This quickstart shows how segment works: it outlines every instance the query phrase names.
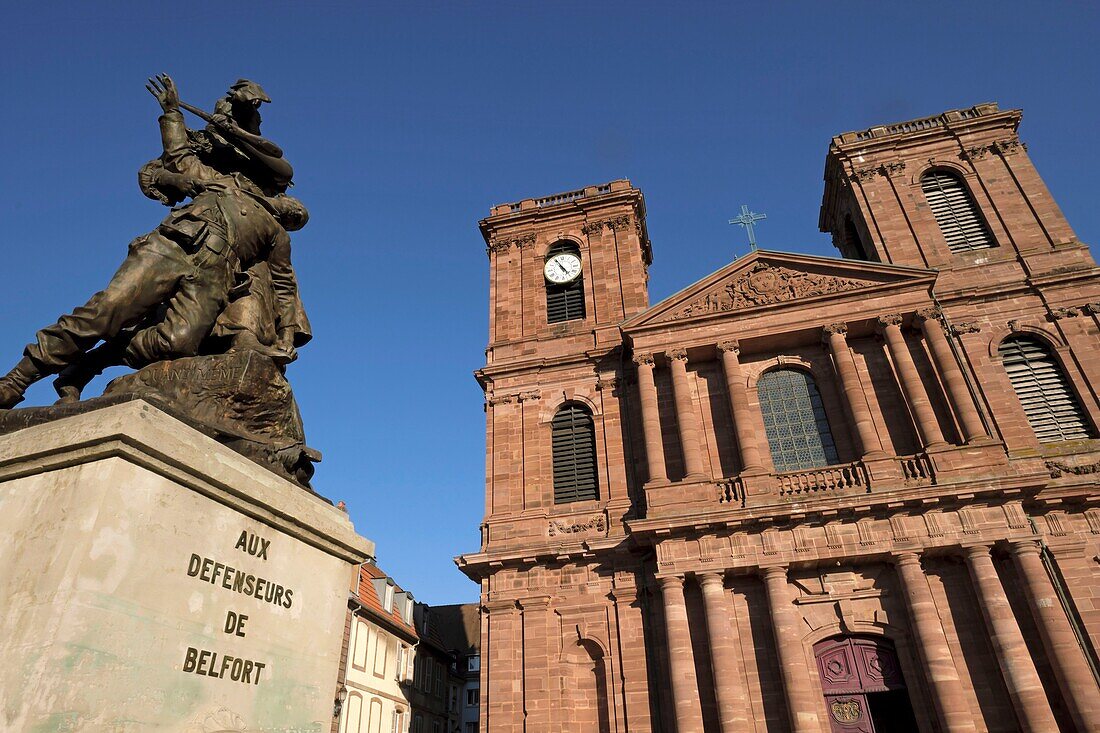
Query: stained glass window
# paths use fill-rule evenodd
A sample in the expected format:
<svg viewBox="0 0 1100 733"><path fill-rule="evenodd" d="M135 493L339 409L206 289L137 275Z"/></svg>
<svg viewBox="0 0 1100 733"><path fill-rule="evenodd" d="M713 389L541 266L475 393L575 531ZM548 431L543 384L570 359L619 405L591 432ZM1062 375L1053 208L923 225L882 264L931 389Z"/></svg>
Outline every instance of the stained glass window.
<svg viewBox="0 0 1100 733"><path fill-rule="evenodd" d="M812 377L804 371L793 369L777 369L763 374L758 383L758 394L767 437L775 469L779 472L799 470L838 464L839 460L819 391Z"/></svg>

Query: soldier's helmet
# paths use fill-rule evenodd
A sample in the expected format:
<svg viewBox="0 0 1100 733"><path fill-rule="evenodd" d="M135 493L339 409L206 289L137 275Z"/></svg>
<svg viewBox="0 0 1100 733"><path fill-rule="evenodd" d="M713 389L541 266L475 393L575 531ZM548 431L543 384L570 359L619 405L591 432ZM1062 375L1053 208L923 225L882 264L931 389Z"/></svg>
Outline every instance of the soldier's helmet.
<svg viewBox="0 0 1100 733"><path fill-rule="evenodd" d="M262 103L270 103L271 100L259 84L250 80L244 79L240 79L230 87L227 96L231 99L257 107Z"/></svg>

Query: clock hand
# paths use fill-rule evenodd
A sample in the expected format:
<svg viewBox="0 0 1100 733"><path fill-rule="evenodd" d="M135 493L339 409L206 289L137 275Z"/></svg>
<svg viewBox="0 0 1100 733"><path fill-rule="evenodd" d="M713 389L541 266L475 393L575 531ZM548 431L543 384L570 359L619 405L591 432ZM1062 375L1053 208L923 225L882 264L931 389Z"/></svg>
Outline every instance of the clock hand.
<svg viewBox="0 0 1100 733"><path fill-rule="evenodd" d="M556 263L558 267L562 272L564 274L568 275L569 271L565 269L561 262L560 261L556 262Z"/></svg>

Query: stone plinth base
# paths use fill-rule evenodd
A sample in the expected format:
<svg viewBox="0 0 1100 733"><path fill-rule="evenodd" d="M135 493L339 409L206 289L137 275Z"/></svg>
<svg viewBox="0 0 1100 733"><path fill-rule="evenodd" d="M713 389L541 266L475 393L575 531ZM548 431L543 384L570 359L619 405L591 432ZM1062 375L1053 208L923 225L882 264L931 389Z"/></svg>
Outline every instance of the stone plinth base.
<svg viewBox="0 0 1100 733"><path fill-rule="evenodd" d="M327 733L331 725L349 590L358 564L373 553L373 544L355 533L345 513L142 401L136 400L0 436L0 660L0 729L18 731L286 731Z"/></svg>

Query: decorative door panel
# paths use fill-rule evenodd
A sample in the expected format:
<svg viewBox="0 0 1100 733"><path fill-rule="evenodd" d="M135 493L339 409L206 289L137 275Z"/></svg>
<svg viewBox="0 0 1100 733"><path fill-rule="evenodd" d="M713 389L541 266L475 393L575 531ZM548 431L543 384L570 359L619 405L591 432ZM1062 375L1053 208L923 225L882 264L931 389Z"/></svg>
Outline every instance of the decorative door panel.
<svg viewBox="0 0 1100 733"><path fill-rule="evenodd" d="M859 693L862 688L857 666L857 662L849 639L823 641L815 646L815 654L823 691L826 695L846 692Z"/></svg>
<svg viewBox="0 0 1100 733"><path fill-rule="evenodd" d="M826 695L826 705L829 715L830 733L876 733L870 714L866 696L859 694Z"/></svg>
<svg viewBox="0 0 1100 733"><path fill-rule="evenodd" d="M905 686L898 659L895 652L874 640L866 639L851 639L858 673L862 683L861 689L865 692L884 691L904 688Z"/></svg>

